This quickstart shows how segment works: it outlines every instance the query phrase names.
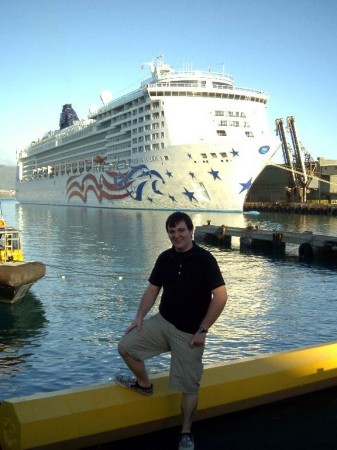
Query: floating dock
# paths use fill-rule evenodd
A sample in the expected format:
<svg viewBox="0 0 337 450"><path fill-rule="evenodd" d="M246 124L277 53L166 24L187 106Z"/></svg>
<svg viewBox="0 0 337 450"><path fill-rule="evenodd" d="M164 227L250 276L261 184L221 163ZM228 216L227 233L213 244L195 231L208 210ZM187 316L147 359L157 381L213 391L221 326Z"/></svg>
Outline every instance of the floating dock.
<svg viewBox="0 0 337 450"><path fill-rule="evenodd" d="M0 441L2 450L47 449L80 449L179 425L181 422L180 409L181 394L168 390L168 373L153 376L154 395L147 397L121 387L113 383L65 390L5 400L0 404ZM326 344L259 356L207 367L204 372L200 389L199 402L196 420L201 420L327 388L337 386L337 341Z"/></svg>
<svg viewBox="0 0 337 450"><path fill-rule="evenodd" d="M298 249L299 258L305 260L309 260L315 257L333 257L337 258L337 237L327 235L315 234L309 231L301 232L272 231L259 229L252 226L247 228L229 227L224 225L218 226L208 225L198 226L195 228L194 237L196 241L202 242L213 245L221 245L230 248L232 241L232 237L240 237L240 249L250 248L253 249L268 249L280 253L285 253L286 244L295 244L299 246Z"/></svg>

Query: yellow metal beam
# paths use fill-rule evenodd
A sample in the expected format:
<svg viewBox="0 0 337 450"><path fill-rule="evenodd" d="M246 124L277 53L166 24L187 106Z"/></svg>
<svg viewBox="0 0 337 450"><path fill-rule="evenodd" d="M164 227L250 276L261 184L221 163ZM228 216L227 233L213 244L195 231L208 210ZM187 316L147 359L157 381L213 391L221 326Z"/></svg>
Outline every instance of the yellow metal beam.
<svg viewBox="0 0 337 450"><path fill-rule="evenodd" d="M120 387L112 383L5 400L0 404L0 441L2 450L45 449L77 449L176 425L180 422L180 394L169 390L167 373L154 377L155 394L148 398ZM198 420L250 407L332 386L337 385L337 341L323 345L256 357L209 367L205 369L201 387L199 405L196 419Z"/></svg>

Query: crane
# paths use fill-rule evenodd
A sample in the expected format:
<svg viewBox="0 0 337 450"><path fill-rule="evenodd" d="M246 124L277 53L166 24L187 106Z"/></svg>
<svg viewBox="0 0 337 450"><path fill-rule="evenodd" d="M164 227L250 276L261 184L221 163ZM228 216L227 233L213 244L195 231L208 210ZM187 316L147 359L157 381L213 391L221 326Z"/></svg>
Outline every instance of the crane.
<svg viewBox="0 0 337 450"><path fill-rule="evenodd" d="M287 186L287 190L288 198L294 201L306 202L306 195L312 176L314 169L313 161L309 153L305 153L303 158L303 148L300 146L295 125L295 120L294 116L287 116L287 128L290 133L293 147L293 149L291 148L286 139L284 127L283 123L283 119L276 119L276 133L280 138L282 146L284 160L285 164L289 170L289 186Z"/></svg>
<svg viewBox="0 0 337 450"><path fill-rule="evenodd" d="M293 199L295 193L296 183L296 178L294 169L293 160L292 150L288 143L286 139L284 127L282 118L280 118L275 120L276 126L276 135L278 135L281 141L283 156L284 162L286 166L289 170L288 175L288 186L286 187L287 191L287 197L289 200Z"/></svg>

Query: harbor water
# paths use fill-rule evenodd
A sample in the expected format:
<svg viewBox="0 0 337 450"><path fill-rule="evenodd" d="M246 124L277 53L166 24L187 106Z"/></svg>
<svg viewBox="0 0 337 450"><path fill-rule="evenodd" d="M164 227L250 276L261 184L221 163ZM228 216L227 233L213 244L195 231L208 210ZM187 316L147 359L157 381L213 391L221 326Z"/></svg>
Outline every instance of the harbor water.
<svg viewBox="0 0 337 450"><path fill-rule="evenodd" d="M40 260L48 266L46 276L35 284L26 298L13 305L0 304L0 401L3 399L109 382L116 374L127 370L117 351L117 343L134 316L156 256L170 245L165 230L165 223L168 213L163 211L130 211L69 207L22 205L13 200L1 200L2 210L7 223L21 229L23 237L23 248L26 260ZM285 256L240 251L238 240L233 239L231 249L207 247L217 258L227 284L229 299L224 312L208 334L204 360L205 365L209 365L336 340L337 295L336 291L337 261L299 262L297 246L287 247ZM250 224L268 230L307 231L337 236L337 217L263 213L256 215L191 212L196 227L210 220L211 224L244 227ZM169 369L169 355L162 355L148 363L150 373L158 373Z"/></svg>

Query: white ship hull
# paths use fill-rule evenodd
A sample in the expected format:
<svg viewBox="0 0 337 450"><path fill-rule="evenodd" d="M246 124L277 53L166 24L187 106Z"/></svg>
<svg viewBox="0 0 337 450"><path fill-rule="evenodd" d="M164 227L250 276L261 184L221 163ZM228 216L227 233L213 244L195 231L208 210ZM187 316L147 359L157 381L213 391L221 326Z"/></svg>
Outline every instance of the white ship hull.
<svg viewBox="0 0 337 450"><path fill-rule="evenodd" d="M53 133L46 139L32 145L19 154L16 199L24 203L82 206L103 208L211 211L242 211L244 202L250 187L276 151L278 144L270 139L265 112L266 96L262 93L234 89L227 78L219 76L215 79L208 74L201 78L199 73L189 74L189 82L172 72L162 74L154 69L152 83L143 84L142 88L125 98L110 103L91 116L93 120L89 123L76 125L66 130ZM195 83L201 84L205 77L205 83L195 91ZM102 161L97 161L96 155L102 155ZM220 80L224 85L219 88ZM95 140L96 144L88 145Z"/></svg>
<svg viewBox="0 0 337 450"><path fill-rule="evenodd" d="M171 154L169 150L152 155L150 159L159 159L154 161L145 161L117 171L100 170L76 174L67 174L46 178L42 178L30 183L22 183L17 185L17 199L23 203L66 205L112 208L176 210L197 210L242 211L245 198L252 182L264 167L269 156L258 151L267 146L259 145L253 150L250 146L244 149L238 142L234 148L229 147L228 159L222 158L215 144L211 152L219 156L211 160L201 160L199 155L207 150L202 146L187 146L172 149L175 157L165 162L164 155Z"/></svg>

